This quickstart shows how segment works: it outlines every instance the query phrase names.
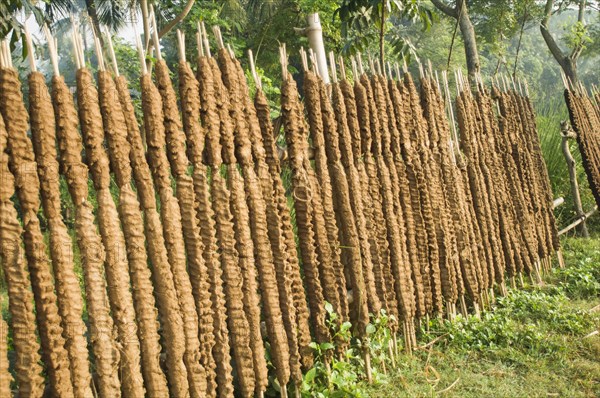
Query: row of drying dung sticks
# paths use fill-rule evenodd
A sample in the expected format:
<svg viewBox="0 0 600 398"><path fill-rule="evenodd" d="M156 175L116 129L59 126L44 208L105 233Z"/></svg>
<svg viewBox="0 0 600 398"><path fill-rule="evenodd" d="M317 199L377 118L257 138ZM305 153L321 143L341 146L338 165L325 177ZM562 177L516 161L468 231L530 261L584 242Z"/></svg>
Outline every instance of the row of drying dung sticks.
<svg viewBox="0 0 600 398"><path fill-rule="evenodd" d="M282 48L281 114L289 159L281 165L268 104L259 84L253 103L242 68L215 30L219 51L213 58L204 26L199 26L196 74L185 60L184 36L180 35L179 105L167 65L158 52L153 81L140 48L143 128L138 125L126 80L120 75L111 50L114 75L106 70L99 41L95 40L99 63L97 85L85 65L79 33L73 33L77 69L77 105L59 73L55 43L48 31L54 74L50 90L37 70L30 47L29 112L25 108L18 76L5 43L0 54L0 254L9 297L10 328L1 327L0 396L42 396L45 390L56 397L203 397L262 396L270 384L263 340L267 339L275 375L283 397L293 385L299 396L303 373L314 364L311 342L330 342L325 301L338 313L337 322L351 321L354 335L362 339L367 375L370 379L367 323L384 309L391 316L393 336L402 331L407 353L416 345L415 321L447 312L448 317L490 305L495 291L506 294L505 279L514 284L527 274L537 281L559 246L552 211L552 197L538 141L533 111L527 96L505 81L496 83L490 93L479 80L474 93L458 74L456 116L461 135L456 131L445 73L443 91L434 73L421 73L420 93L408 72L371 63L371 74L364 73L361 59L353 63L354 82L350 84L340 58L341 80L333 67L333 84L328 86L310 69L304 52L304 105L287 67L287 56ZM82 268L85 304L74 267L74 247L62 217L59 184L63 177L75 209L75 235ZM11 331L15 361L7 363L7 330ZM291 171L291 186L286 189L280 177L283 167ZM38 218L40 205L48 223L44 232ZM97 209L89 202L90 187L95 192ZM115 201L110 193L111 180L119 190ZM287 193L292 197L294 212L289 210ZM19 213L12 199L16 192Z"/></svg>
<svg viewBox="0 0 600 398"><path fill-rule="evenodd" d="M564 94L568 109L572 126L577 135L577 140L581 155L583 164L588 180L591 189L598 206L600 206L600 96L600 92L597 87L593 87L591 95L588 92L581 84L575 84L568 80L563 74L563 80L565 88Z"/></svg>

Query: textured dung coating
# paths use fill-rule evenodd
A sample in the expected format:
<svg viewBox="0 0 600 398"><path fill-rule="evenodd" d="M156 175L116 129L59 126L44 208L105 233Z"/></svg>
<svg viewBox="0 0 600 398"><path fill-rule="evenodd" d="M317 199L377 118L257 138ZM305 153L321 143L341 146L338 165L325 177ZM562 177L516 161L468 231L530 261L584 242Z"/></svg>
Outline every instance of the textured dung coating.
<svg viewBox="0 0 600 398"><path fill-rule="evenodd" d="M63 320L63 327L66 346L69 358L75 396L91 396L91 377L89 369L87 342L85 335L87 328L82 319L83 303L79 281L74 270L72 240L62 219L59 182L59 169L57 160L55 126L54 115L50 95L43 75L34 71L29 77L29 107L32 139L40 180L40 186L43 210L48 222L50 233L49 245L57 289L59 311Z"/></svg>
<svg viewBox="0 0 600 398"><path fill-rule="evenodd" d="M528 107L523 96L518 93L513 91L511 94L515 105L515 110L521 120L522 132L519 136L521 148L527 157L530 179L532 197L531 198L534 204L537 238L537 253L540 259L544 259L552 254L555 250L553 247L553 238L552 223L551 219L548 215L550 203L554 200L546 194L543 181L546 176L539 168L546 169L544 163L540 164L536 156L536 150L532 138L533 136L537 142L537 130L529 112Z"/></svg>
<svg viewBox="0 0 600 398"><path fill-rule="evenodd" d="M202 396L206 390L206 385L204 369L199 361L199 350L198 317L190 280L186 267L185 247L180 209L171 187L171 178L170 169L165 148L166 143L161 98L158 90L151 80L150 76L146 74L141 78L144 118L148 149L148 158L155 185L158 191L161 205L161 216L166 246L177 292L184 325L185 341L184 363L186 365L190 396Z"/></svg>
<svg viewBox="0 0 600 398"><path fill-rule="evenodd" d="M423 288L423 301L417 299L417 306L422 305L427 313L441 312L441 302L435 298L440 297L439 291L440 287L438 278L439 273L437 267L439 256L437 245L432 242L436 239L435 229L431 228L433 219L431 201L427 191L427 181L417 149L412 142L411 136L416 135L414 121L411 110L409 91L401 81L396 84L400 97L397 122L400 122L399 137L401 157L405 166L409 189L413 219L415 224L415 238L419 261ZM418 280L416 272L413 277L416 284Z"/></svg>
<svg viewBox="0 0 600 398"><path fill-rule="evenodd" d="M342 307L342 299L345 289L345 281L341 261L343 257L344 263L360 266L360 254L353 250L345 250L342 254L340 250L339 233L333 204L334 200L331 177L327 165L327 159L325 143L324 121L321 106L321 95L317 76L309 71L305 71L303 89L306 100L305 105L307 113L314 158L315 170L318 181L318 187L315 193L320 193L319 197L314 197L315 204L314 211L315 240L320 243L317 246L318 261L320 265L320 275L324 299L332 305L335 312L344 318L348 318ZM358 249L357 238L352 243L348 242L345 246ZM363 301L367 296L362 296ZM345 229L341 228L341 233Z"/></svg>
<svg viewBox="0 0 600 398"><path fill-rule="evenodd" d="M193 180L187 173L189 162L186 152L185 145L186 140L178 110L176 95L169 76L170 72L165 62L161 59L156 66L156 76L157 86L162 98L165 132L167 155L176 185L176 196L180 207L184 241L187 255L187 265L198 315L200 335L212 334L213 328L213 320L207 268L202 254L205 250L204 243L200 238L200 232L196 208L196 203ZM206 384L206 374L204 370L203 380L194 381L199 385ZM208 363L209 360L201 358L201 364ZM206 387L196 387L202 389L206 390ZM200 356L205 351L200 350Z"/></svg>
<svg viewBox="0 0 600 398"><path fill-rule="evenodd" d="M244 187L246 194L249 211L251 232L255 247L256 264L262 295L264 317L271 350L271 355L279 384L283 386L287 385L290 377L288 337L283 322L273 253L271 249L268 233L266 202L261 187L261 180L258 176L255 169L255 162L252 156L252 137L260 136L260 132L255 132L259 127L257 116L248 96L248 89L243 69L237 60L231 58L228 52L219 52L219 60L223 73L223 80L230 93L230 98L235 99L231 103L232 108L237 106L235 135L238 161L241 165L244 178ZM263 153L265 148L256 148L254 152ZM270 180L267 170L264 176L266 182ZM266 381L261 387L265 389L268 385L268 375ZM257 379L257 392L264 391L258 389L259 383Z"/></svg>
<svg viewBox="0 0 600 398"><path fill-rule="evenodd" d="M156 309L150 270L148 266L148 258L145 245L144 226L137 196L131 187L130 145L127 140L127 126L113 79L108 72L102 71L98 72L99 87L99 97L105 133L108 144L110 162L119 191L118 209L126 242L128 262L133 288L133 296L141 350L142 372L144 379L144 385L149 396L158 397L168 395L167 380L161 369L159 360L161 351Z"/></svg>
<svg viewBox="0 0 600 398"><path fill-rule="evenodd" d="M391 156L389 141L389 129L385 96L382 86L377 76L373 76L370 81L365 74L361 78L361 83L364 87L367 95L369 111L369 122L373 136L372 137L371 153L377 165L378 176L381 184L380 188L390 250L390 265L391 271L394 276L396 297L398 304L399 315L405 323L411 322L415 314L414 289L408 266L408 259L404 226L402 221L400 209L394 199L398 190L397 185L398 181L395 165Z"/></svg>
<svg viewBox="0 0 600 398"><path fill-rule="evenodd" d="M404 165L396 161L392 149L394 136L398 136L397 129L397 122L392 101L392 97L385 79L382 75L376 75L374 83L375 91L381 99L379 100L382 111L381 124L381 132L382 144L381 149L384 159L388 166L396 200L395 211L402 241L402 262L397 277L399 281L401 276L405 280L401 282L405 287L404 297L397 297L406 308L410 319L417 314L417 301L421 301L422 293L420 287L415 287L416 284L422 285L422 276L419 268L412 269L408 239L407 225L409 225L408 219L413 215L407 205L410 201L408 195L406 175Z"/></svg>
<svg viewBox="0 0 600 398"><path fill-rule="evenodd" d="M322 118L325 147L325 151L327 155L327 165L330 171L331 183L333 190L334 208L339 231L339 244L343 252L348 251L346 256L350 261L347 268L342 264L340 268L335 268L338 284L343 320L348 312L347 293L348 287L352 289L354 298L353 309L354 316L363 320L355 323L359 326L369 316L364 312L368 309L375 314L380 312L382 304L377 294L368 238L364 226L364 220L356 214L358 210L357 203L362 204L362 194L360 197L360 184L357 179L356 173L350 175L350 169L346 170L346 165L350 166L351 158L351 150L341 147L340 135L345 134L348 142L348 134L341 131L347 129L344 105L337 84L339 108L335 113L328 88L322 79L318 79ZM344 165L342 150L346 152L345 157L349 161ZM345 245L341 241L355 242L349 246ZM337 118L344 118L340 125Z"/></svg>
<svg viewBox="0 0 600 398"><path fill-rule="evenodd" d="M212 352L215 345L214 326L216 313L225 311L224 298L222 290L222 281L218 261L215 234L214 216L210 203L209 184L207 180L207 168L202 162L205 136L205 132L200 123L200 96L198 84L190 67L184 62L179 62L179 84L182 112L183 125L187 141L187 154L194 168L192 176L195 196L195 208L202 240L204 265L203 271L208 279L206 289L204 293L208 295L206 309L210 308L210 323L202 323L200 329L201 337L201 360L207 375L207 396L213 397L217 394L216 373L216 366ZM217 275L215 271L219 271Z"/></svg>
<svg viewBox="0 0 600 398"><path fill-rule="evenodd" d="M466 193L460 173L451 153L451 143L450 127L444 112L445 106L441 94L434 86L431 80L422 80L422 98L424 103L425 115L430 126L436 125L437 132L437 145L439 149L442 176L445 188L445 199L451 215L451 224L454 229L458 254L459 264L457 270L457 281L463 282L457 288L458 294L462 295L466 292L474 303L478 301L480 292L475 268L479 267L478 246L473 231L473 225L475 221L471 219L471 215L467 208Z"/></svg>
<svg viewBox="0 0 600 398"><path fill-rule="evenodd" d="M79 135L77 115L71 94L62 77L54 76L52 82L52 96L56 121L61 173L65 177L70 195L75 208L75 229L77 241L80 252L87 300L87 306L90 325L90 337L95 358L95 371L97 379L97 389L101 397L117 396L120 392L120 383L118 372L120 357L116 341L113 319L110 314L110 309L104 272L105 250L95 225L92 205L88 201L88 167L82 162L81 151L83 146L81 136Z"/></svg>
<svg viewBox="0 0 600 398"><path fill-rule="evenodd" d="M391 103L390 119L396 121L390 125L390 149L398 177L399 193L405 227L407 251L411 266L411 276L415 290L415 315L419 318L424 317L428 311L428 304L431 308L431 293L429 285L429 273L424 271L429 269L427 257L427 246L425 241L419 241L417 233L417 222L423 228L423 220L418 202L419 196L413 170L409 168L410 164L404 162L402 155L402 146L401 139L402 135L407 129L401 94L395 81L389 79L387 87ZM410 148L410 141L406 140L403 144ZM423 280L427 280L427 289ZM426 299L426 290L430 295ZM409 178L413 178L412 182Z"/></svg>
<svg viewBox="0 0 600 398"><path fill-rule="evenodd" d="M393 277L386 286L386 290L391 294L393 292L398 306L398 300L396 286L400 287L400 282L396 281L393 270L399 247L398 240L394 242L388 234L390 225L398 220L385 220L390 211L395 215L394 205L392 200L393 194L392 184L387 166L381 155L381 145L375 145L374 142L379 140L381 132L379 130L380 125L368 77L364 75L354 83L354 91L356 96L357 116L360 125L361 147L366 164L370 186L372 199L376 204L374 210L375 222L378 226L378 238L380 247L384 247L383 242L387 243L389 251L386 255L385 262L381 264L384 273L389 273ZM398 314L404 311L398 307ZM394 226L393 230L398 231ZM397 237L397 232L393 232Z"/></svg>
<svg viewBox="0 0 600 398"><path fill-rule="evenodd" d="M77 94L80 124L86 151L86 159L96 191L98 204L98 220L100 232L106 251L106 269L112 313L117 328L121 354L122 389L125 396L134 396L144 393L143 379L141 374L140 353L140 344L137 338L137 329L129 277L125 243L123 233L120 227L118 213L110 192L110 183L109 160L103 145L104 136L102 119L98 102L98 95L90 72L86 69L79 69L77 73Z"/></svg>
<svg viewBox="0 0 600 398"><path fill-rule="evenodd" d="M44 394L44 379L42 375L41 358L39 352L40 348L36 334L36 323L33 304L34 300L28 271L26 267L21 240L22 229L17 217L17 212L11 199L14 194L14 178L8 167L7 140L7 133L2 116L0 114L0 175L2 179L0 186L0 260L9 298L8 309L11 316L12 340L15 353L15 379L17 383L19 396L40 397Z"/></svg>
<svg viewBox="0 0 600 398"><path fill-rule="evenodd" d="M220 138L223 149L223 156L230 194L230 209L232 216L235 244L238 256L236 261L241 270L243 298L242 302L249 329L242 334L238 334L243 344L239 345L239 349L234 348L236 355L234 363L238 372L241 392L243 396L251 396L257 391L261 391L265 382L266 374L266 363L264 359L264 349L260 332L260 312L254 253L254 244L251 237L249 211L245 199L244 185L239 170L236 157L238 150L233 132L235 125L235 98L232 106L231 99L223 82L221 72L215 59L211 57L210 64L213 71L215 92L219 94L216 98L217 107L220 118ZM248 337L249 349L245 348L246 335ZM247 153L250 148L243 148Z"/></svg>
<svg viewBox="0 0 600 398"><path fill-rule="evenodd" d="M509 167L515 170L514 174L507 174L510 191L517 194L513 200L516 216L520 220L518 229L514 232L521 235L521 244L519 249L520 261L516 263L515 270L509 270L509 274L515 272L520 273L524 271L528 273L534 269L539 256L540 233L538 220L543 219L535 214L537 205L533 204L531 196L534 192L527 176L530 174L527 156L521 142L523 123L514 107L513 98L507 93L499 94L500 127L503 131L510 157L505 157L505 163L509 163Z"/></svg>
<svg viewBox="0 0 600 398"><path fill-rule="evenodd" d="M183 131L182 124L177 105L176 95L170 79L170 72L164 60L159 60L156 66L156 83L162 99L165 133L167 155L176 186L176 196L180 207L184 241L187 255L188 271L198 314L200 334L212 333L212 313L207 269L202 254L204 250L203 242L200 238L200 233L195 205L196 202L192 178L187 174L189 163L185 148L185 135ZM202 380L197 380L193 382L199 386L195 388L196 391L206 393L206 375L203 369Z"/></svg>
<svg viewBox="0 0 600 398"><path fill-rule="evenodd" d="M582 96L566 88L564 94L569 112L572 127L577 133L577 141L582 154L582 159L590 187L598 205L600 205L600 157L598 154L598 149L600 145L598 138L593 133L599 131L594 129L593 120L598 121L598 116L594 117L592 112L587 113Z"/></svg>
<svg viewBox="0 0 600 398"><path fill-rule="evenodd" d="M9 371L8 348L8 325L2 316L0 316L0 396L7 397L11 396L11 390L10 385L13 381L12 375ZM3 307L3 296L0 296L0 307ZM1 147L0 150L4 151Z"/></svg>
<svg viewBox="0 0 600 398"><path fill-rule="evenodd" d="M379 181L375 171L370 177L367 171L367 164L373 165L371 156L367 153L363 156L361 145L361 133L359 125L357 105L353 87L347 80L342 80L339 85L344 105L338 97L340 93L334 90L333 95L334 107L346 110L347 132L342 128L340 136L340 146L342 150L342 160L347 157L352 163L349 168L354 167L358 176L359 184L358 188L361 192L362 205L356 209L362 209L366 231L364 237L368 238L368 243L370 251L376 289L381 303L388 313L398 320L398 312L396 294L394 288L394 281L389 264L389 246L385 232L379 235L379 227L386 225L383 217L381 199L378 187ZM397 323L391 322L390 326L396 329Z"/></svg>
<svg viewBox="0 0 600 398"><path fill-rule="evenodd" d="M507 216L504 211L503 199L506 198L503 174L501 174L497 177L495 172L497 161L497 157L493 147L493 130L498 128L497 121L493 114L488 95L479 86L474 98L476 99L480 134L477 139L478 151L476 157L479 161L490 203L490 211L493 224L491 225L494 238L496 240L498 253L495 253L493 265L493 272L490 273L490 277L489 287L492 287L496 282L501 283L504 279L506 257L512 258L512 251L508 233L505 232L508 226L507 221Z"/></svg>
<svg viewBox="0 0 600 398"><path fill-rule="evenodd" d="M351 186L342 161L342 155L340 149L340 134L338 127L344 128L336 122L332 106L327 94L327 89L322 81L313 75L313 81L319 94L323 127L323 136L319 138L324 144L325 148L327 165L329 169L337 219L340 230L340 243L346 253L348 282L352 290L353 300L351 316L354 325L357 329L357 336L364 337L366 326L369 320L368 314L369 310L375 314L379 313L381 306L375 287L369 247L361 244L355 212L359 209L355 204L363 199L352 195ZM353 188L360 192L359 184L355 177ZM308 90L310 79L305 76L305 90ZM340 294L341 298L345 296L345 283ZM333 89L339 92L339 86L336 85ZM318 145L318 141L313 138L313 144ZM350 160L346 150L346 159Z"/></svg>
<svg viewBox="0 0 600 398"><path fill-rule="evenodd" d="M46 247L37 214L40 207L40 183L37 175L32 144L27 134L29 128L27 114L24 105L17 73L14 69L1 69L0 74L0 109L3 116L8 138L7 147L9 153L8 166L14 177L16 191L21 207L27 263L29 268L36 307L36 314L42 349L42 353L53 394L63 397L74 396L71 376L69 370L69 361L58 308Z"/></svg>
<svg viewBox="0 0 600 398"><path fill-rule="evenodd" d="M145 158L142 140L129 93L127 81L121 76L116 79L116 86L122 109L124 113L127 130L127 140L130 147L130 158L140 203L144 218L144 230L146 239L148 243L148 253L152 268L152 275L164 340L170 343L165 344L167 375L169 383L169 390L173 396L182 396L188 392L187 372L184 364L185 342L185 334L183 330L183 323L176 290L167 253L160 217L156 209L156 195L153 184L150 170Z"/></svg>
<svg viewBox="0 0 600 398"><path fill-rule="evenodd" d="M379 299L381 305L389 312L387 300L387 292L385 288L385 277L382 273L380 268L374 266L373 260L371 254L377 250L377 248L371 248L370 244L369 233L365 216L363 195L359 172L356 166L354 157L352 137L349 125L349 118L341 86L348 83L345 79L343 82L332 85L332 103L333 109L336 109L335 116L339 137L340 156L340 160L345 170L348 180L350 201L354 215L359 241L364 275L369 274L369 282L372 286L368 289ZM352 123L356 123L355 112L355 106L354 104L353 119Z"/></svg>
<svg viewBox="0 0 600 398"><path fill-rule="evenodd" d="M506 170L505 183L507 191L510 196L510 207L509 211L515 222L511 229L511 237L513 241L512 249L512 259L506 259L506 274L511 278L523 270L527 247L528 243L526 239L526 235L529 227L525 224L530 224L529 214L524 212L525 206L523 191L519 188L517 172L517 167L511 155L510 126L501 94L494 90L494 96L497 100L498 112L498 129L493 131L495 144L494 149L498 158L498 167ZM516 220L521 220L517 224Z"/></svg>
<svg viewBox="0 0 600 398"><path fill-rule="evenodd" d="M473 203L474 212L481 232L481 236L484 242L485 254L485 261L480 262L481 268L478 273L479 283L482 291L488 288L488 269L493 263L492 244L489 232L491 225L491 220L487 211L489 204L487 198L487 194L482 186L482 184L476 161L475 160L470 162L466 162L466 171L464 177L471 193L471 199ZM463 91L457 98L456 104L457 108L457 120L460 131L461 147L467 157L471 156L469 141L473 139L474 135L473 130L473 120L470 116L468 106L468 99Z"/></svg>
<svg viewBox="0 0 600 398"><path fill-rule="evenodd" d="M518 253L522 251L519 239L515 239L518 235L517 225L523 221L516 218L513 200L510 195L509 178L508 174L504 172L501 151L497 142L500 129L500 125L493 108L493 100L488 90L480 86L477 95L483 121L484 139L479 140L480 144L481 162L487 164L490 173L488 182L488 189L495 197L498 223L496 233L501 242L504 253L504 261L498 262L495 269L495 283L504 284L505 274L514 275L513 263L523 261ZM545 217L538 217L537 220L543 220Z"/></svg>
<svg viewBox="0 0 600 398"><path fill-rule="evenodd" d="M410 112L413 123L413 134L411 134L412 144L417 150L426 184L425 188L431 207L432 220L430 226L434 228L434 232L437 258L437 263L430 263L432 279L432 291L433 299L438 309L442 299L439 294L449 303L454 303L456 299L456 288L454 268L449 263L452 251L448 232L448 219L445 206L439 172L431 153L427 128L427 123L423 116L420 99L413 81L410 75L404 74L404 87L409 103Z"/></svg>
<svg viewBox="0 0 600 398"><path fill-rule="evenodd" d="M320 280L317 255L315 246L314 217L314 200L318 196L318 192L313 185L317 179L310 176L314 174L310 165L308 150L308 128L305 121L296 84L289 74L284 80L281 93L281 104L284 130L289 156L289 165L292 177L291 181L292 185L300 251L310 313L311 323L316 341L320 343L329 340L329 333L325 323L325 315L323 292ZM307 368L311 366L312 360L308 350L301 351L303 367Z"/></svg>
<svg viewBox="0 0 600 398"><path fill-rule="evenodd" d="M531 262L534 257L535 249L532 242L532 227L534 224L527 206L527 200L521 184L517 162L513 156L513 152L517 151L516 144L512 143L516 140L514 126L514 120L507 97L496 90L494 95L497 99L499 111L499 129L497 133L497 142L503 141L504 145L496 145L496 149L502 160L503 167L507 172L507 185L512 198L512 202L516 220L521 220L515 226L513 232L517 237L520 244L515 253L516 260L513 265L507 264L508 275L512 277L516 274L523 272L523 269L531 269Z"/></svg>
<svg viewBox="0 0 600 398"><path fill-rule="evenodd" d="M536 117L531 100L527 95L522 99L525 103L524 108L524 112L529 122L529 133L526 138L531 146L536 165L536 169L539 173L538 176L541 186L541 193L540 200L544 207L546 231L548 235L546 238L547 251L556 251L560 250L560 241L554 213L553 200L553 195L548 171L542 151L536 123ZM597 114L598 120L600 123L600 114L597 107ZM600 97L595 100L597 105ZM598 142L598 147L600 150L600 142Z"/></svg>
<svg viewBox="0 0 600 398"><path fill-rule="evenodd" d="M443 293L447 305L452 313L459 296L464 290L461 273L458 264L458 251L455 231L452 224L450 203L446 199L446 189L444 185L442 160L438 142L439 131L433 115L435 105L430 96L430 82L422 77L421 86L420 104L416 109L424 116L421 120L428 129L421 136L421 140L425 146L428 160L428 172L432 174L432 182L430 188L436 204L436 212L438 235L440 250L440 276L442 280Z"/></svg>
<svg viewBox="0 0 600 398"><path fill-rule="evenodd" d="M224 279L229 273L230 262L234 261L237 254L233 243L229 238L233 233L230 223L231 216L228 210L228 192L220 173L220 167L222 163L220 140L220 123L216 104L212 69L208 58L200 57L198 70L201 105L201 116L206 132L206 151L208 164L212 177L210 181L212 192L213 203L206 213L206 217L210 216L216 235L208 237L205 232L204 238L216 242L211 246L218 247L222 250L220 254L215 251L215 260L220 262L210 269L212 281L223 278L223 291L220 284L213 284L211 293L215 310L213 314L214 318L215 342L213 353L217 368L216 373L219 397L233 396L233 386L229 339L229 332L227 328L228 318L233 313L229 306L235 304L229 302L230 294L238 295L234 285L229 290ZM218 305L228 311L216 311ZM231 307L238 318L237 307ZM216 201L227 201L222 205L217 205ZM240 324L243 325L243 320L239 320ZM217 215L217 210L223 211ZM242 296L236 296L239 301ZM221 240L225 236L225 241Z"/></svg>
<svg viewBox="0 0 600 398"><path fill-rule="evenodd" d="M221 49L218 56L221 80L218 85L228 96L222 95L223 108L229 110L229 120L221 123L230 123L231 129L227 128L221 130L222 140L233 142L235 149L235 156L232 163L227 165L229 184L232 195L232 209L237 246L244 280L244 289L246 312L250 326L250 337L254 368L255 386L255 395L265 391L268 385L268 376L260 327L261 314L258 302L265 300L265 306L272 304L273 296L261 298L258 292L257 275L261 276L262 267L266 264L272 264L272 255L266 241L266 233L263 222L259 227L257 218L264 217L264 207L260 216L256 215L257 207L262 200L252 162L251 146L248 135L248 127L243 110L235 66L227 50ZM260 288L263 294L277 293L276 286L274 292ZM238 167L242 169L243 176Z"/></svg>
<svg viewBox="0 0 600 398"><path fill-rule="evenodd" d="M280 177L281 171L270 114L270 109L264 92L258 88L255 96L254 105L260 127L260 136L254 134L253 141L263 143L264 154L263 159L254 151L255 157L259 160L258 167L263 193L266 197L268 230L269 238L273 252L278 284L281 310L288 341L291 377L297 388L302 383L302 376L300 358L300 351L301 347L307 348L311 340L310 334L308 310L304 288L302 283L294 238L284 188ZM263 162L268 166L269 180L264 174ZM269 193L273 196L268 198Z"/></svg>
<svg viewBox="0 0 600 398"><path fill-rule="evenodd" d="M447 280L448 289L444 292L446 303L454 306L463 290L462 278L458 263L459 261L456 236L451 215L452 210L447 199L447 187L444 183L442 154L438 145L439 132L434 114L436 105L431 96L431 81L421 78L420 106L423 117L422 121L428 129L421 138L428 148L430 168L433 175L433 181L432 188L436 196L439 209L437 214L440 218L440 225L441 233L437 235L441 237L440 246L444 251L444 257L440 259L440 266L441 276Z"/></svg>
<svg viewBox="0 0 600 398"><path fill-rule="evenodd" d="M383 280L384 284L379 290L385 289L387 305L391 315L398 319L398 309L395 288L395 281L391 269L390 247L387 236L387 230L383 210L382 195L380 189L380 182L377 172L377 167L371 152L371 136L369 124L360 124L360 121L369 119L369 113L367 95L364 86L358 82L352 87L342 81L342 88L345 92L345 103L348 114L353 122L349 124L352 140L352 144L355 161L361 177L365 215L369 226L370 244L372 249L377 247L377 251L372 250L372 258L374 269L380 269L380 273L387 276Z"/></svg>

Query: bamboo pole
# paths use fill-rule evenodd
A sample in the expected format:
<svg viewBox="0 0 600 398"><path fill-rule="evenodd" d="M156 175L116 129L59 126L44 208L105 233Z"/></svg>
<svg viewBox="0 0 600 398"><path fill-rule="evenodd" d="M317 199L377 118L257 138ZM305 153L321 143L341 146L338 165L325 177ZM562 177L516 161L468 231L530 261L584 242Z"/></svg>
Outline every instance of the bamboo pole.
<svg viewBox="0 0 600 398"><path fill-rule="evenodd" d="M593 215L598 211L598 207L596 204L590 211L584 214L579 218L558 232L559 235L562 235L574 228L589 218Z"/></svg>

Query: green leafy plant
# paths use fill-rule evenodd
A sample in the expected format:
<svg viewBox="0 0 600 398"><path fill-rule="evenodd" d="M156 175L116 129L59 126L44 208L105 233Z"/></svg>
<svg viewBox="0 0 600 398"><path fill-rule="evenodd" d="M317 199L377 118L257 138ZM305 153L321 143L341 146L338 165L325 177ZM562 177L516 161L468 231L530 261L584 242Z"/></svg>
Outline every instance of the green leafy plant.
<svg viewBox="0 0 600 398"><path fill-rule="evenodd" d="M372 371L374 383L380 383L383 379L377 368L384 369L389 366L390 357L388 352L392 338L392 334L390 330L390 323L395 321L394 317L387 315L384 310L377 316L373 316L366 328L367 338L363 340L353 338L351 333L352 325L349 321L339 323L339 316L333 311L333 307L327 302L325 307L328 315L327 322L332 338L331 342L311 343L315 356L315 364L304 376L302 391L303 397L333 398L340 397L351 397L360 398L365 396L365 363L362 354L367 347L374 361ZM332 350L346 347L340 355L332 355Z"/></svg>

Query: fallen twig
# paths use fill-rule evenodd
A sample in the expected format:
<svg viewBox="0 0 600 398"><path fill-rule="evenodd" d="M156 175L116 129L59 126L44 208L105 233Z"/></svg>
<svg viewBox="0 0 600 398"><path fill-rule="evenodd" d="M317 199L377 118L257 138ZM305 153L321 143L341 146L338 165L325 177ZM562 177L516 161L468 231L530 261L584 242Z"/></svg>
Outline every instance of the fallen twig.
<svg viewBox="0 0 600 398"><path fill-rule="evenodd" d="M423 350L427 349L431 346L432 346L440 340L448 335L448 333L446 333L444 334L439 336L434 339L428 343L422 346L417 347L416 350Z"/></svg>
<svg viewBox="0 0 600 398"><path fill-rule="evenodd" d="M460 381L460 377L459 377L450 385L446 388L437 392L437 394L441 394L447 392L456 386L459 381Z"/></svg>

